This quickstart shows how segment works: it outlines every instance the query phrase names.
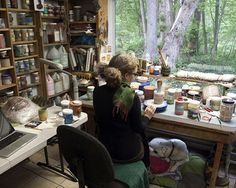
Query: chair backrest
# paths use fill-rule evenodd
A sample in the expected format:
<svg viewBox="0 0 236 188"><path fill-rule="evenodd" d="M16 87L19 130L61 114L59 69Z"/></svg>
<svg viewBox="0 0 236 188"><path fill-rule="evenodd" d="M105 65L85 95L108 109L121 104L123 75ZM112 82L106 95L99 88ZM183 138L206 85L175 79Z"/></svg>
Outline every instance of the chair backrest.
<svg viewBox="0 0 236 188"><path fill-rule="evenodd" d="M57 132L59 143L59 147L65 159L68 162L70 170L74 173L76 168L78 171L83 170L83 174L85 183L85 185L97 185L113 181L114 179L114 174L111 157L106 149L96 138L91 135L87 134L87 133L75 128L63 125L57 128ZM78 167L79 161L83 163L83 168ZM76 177L80 180L81 177ZM73 175L77 176L77 174Z"/></svg>

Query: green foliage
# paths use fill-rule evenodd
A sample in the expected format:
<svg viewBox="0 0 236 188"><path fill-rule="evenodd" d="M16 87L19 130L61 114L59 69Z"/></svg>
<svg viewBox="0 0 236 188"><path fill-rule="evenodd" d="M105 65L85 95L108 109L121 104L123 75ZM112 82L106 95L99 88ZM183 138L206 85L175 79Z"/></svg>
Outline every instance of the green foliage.
<svg viewBox="0 0 236 188"><path fill-rule="evenodd" d="M178 60L176 64L177 68L183 68L190 64L194 64L203 65L228 67L232 67L232 72L236 72L236 12L236 0L220 0L220 16L223 14L220 27L219 35L218 48L216 58L213 65L213 61L211 55L211 50L213 46L214 15L215 13L215 0L202 0L198 7L199 11L205 11L208 53L209 54L204 54L204 38L202 26L202 19L201 19L199 31L198 30L198 26L196 20L192 19L192 21L188 28L187 32L185 34L185 40L181 48L181 52ZM139 0L116 0L116 51L124 51L128 52L131 51L135 52L137 56L142 56L144 48L144 40L141 21ZM160 32L165 31L166 27L164 23L165 19L164 14L159 15L158 31L157 35L160 36ZM191 40L198 40L199 50L193 54L193 49L189 48ZM174 6L172 7L172 11L176 16L180 7L179 1L175 0ZM222 6L225 1L227 2L223 13L222 11ZM164 43L159 43L157 48L162 48ZM158 0L159 3L165 0Z"/></svg>

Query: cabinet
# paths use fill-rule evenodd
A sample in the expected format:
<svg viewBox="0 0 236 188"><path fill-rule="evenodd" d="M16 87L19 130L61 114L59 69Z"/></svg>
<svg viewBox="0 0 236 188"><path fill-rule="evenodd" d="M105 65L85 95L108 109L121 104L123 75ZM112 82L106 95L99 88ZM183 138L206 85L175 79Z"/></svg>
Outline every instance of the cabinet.
<svg viewBox="0 0 236 188"><path fill-rule="evenodd" d="M28 5L23 1L5 1L1 0L0 17L0 48L1 66L0 70L1 76L1 85L0 87L1 99L5 100L4 95L13 91L13 95L19 95L27 97L31 97L35 95L40 95L40 84L39 80L40 74L35 58L38 57L38 48L36 32L36 27L35 12L33 9L33 0L30 0Z"/></svg>

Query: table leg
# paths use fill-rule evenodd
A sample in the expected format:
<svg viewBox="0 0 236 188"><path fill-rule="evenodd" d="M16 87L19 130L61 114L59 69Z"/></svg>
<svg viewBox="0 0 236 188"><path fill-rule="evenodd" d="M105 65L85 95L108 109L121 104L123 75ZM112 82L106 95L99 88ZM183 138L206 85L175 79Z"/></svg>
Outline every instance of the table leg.
<svg viewBox="0 0 236 188"><path fill-rule="evenodd" d="M231 153L233 149L233 144L228 144L226 154L225 170L225 177L227 177L228 179L229 175L229 169L230 163Z"/></svg>
<svg viewBox="0 0 236 188"><path fill-rule="evenodd" d="M211 176L209 188L215 188L216 179L218 175L218 172L220 164L221 157L223 149L223 143L217 143L217 145L215 153L213 165L212 170L212 174Z"/></svg>
<svg viewBox="0 0 236 188"><path fill-rule="evenodd" d="M65 172L64 167L62 154L59 148L60 164L60 168L52 166L53 165L50 165L48 156L47 145L44 149L45 161L45 163L41 162L39 162L36 164L42 167L44 167L48 169L53 172L57 172L56 173L61 175L65 177L70 180L75 181L73 182L78 182L78 179L74 176L72 172L70 173Z"/></svg>

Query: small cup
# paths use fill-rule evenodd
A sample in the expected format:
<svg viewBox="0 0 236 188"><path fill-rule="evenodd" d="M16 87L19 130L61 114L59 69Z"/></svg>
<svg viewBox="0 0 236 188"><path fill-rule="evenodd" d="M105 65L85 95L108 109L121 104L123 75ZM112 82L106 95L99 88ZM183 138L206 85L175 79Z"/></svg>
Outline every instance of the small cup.
<svg viewBox="0 0 236 188"><path fill-rule="evenodd" d="M48 113L47 108L40 108L38 111L39 120L42 121L46 121L48 117Z"/></svg>
<svg viewBox="0 0 236 188"><path fill-rule="evenodd" d="M82 108L82 102L78 100L75 100L70 102L70 107L73 111L73 115L78 116L78 118L81 114Z"/></svg>
<svg viewBox="0 0 236 188"><path fill-rule="evenodd" d="M67 124L72 124L73 122L73 110L71 109L63 109L62 111L64 119L64 123Z"/></svg>
<svg viewBox="0 0 236 188"><path fill-rule="evenodd" d="M88 86L87 89L87 98L90 100L94 99L93 98L93 92L95 87L93 86Z"/></svg>
<svg viewBox="0 0 236 188"><path fill-rule="evenodd" d="M63 100L62 99L61 104L62 109L68 109L69 107L70 101L68 100Z"/></svg>

